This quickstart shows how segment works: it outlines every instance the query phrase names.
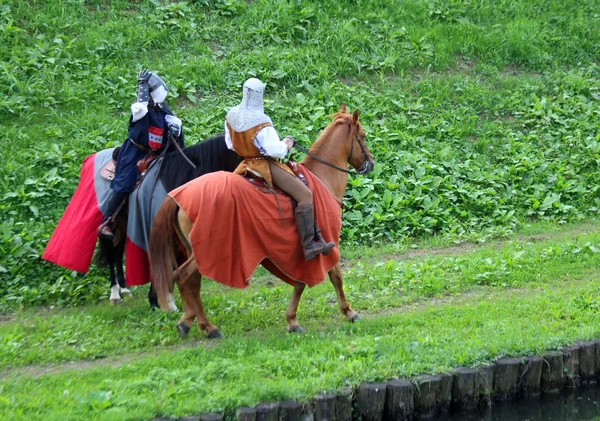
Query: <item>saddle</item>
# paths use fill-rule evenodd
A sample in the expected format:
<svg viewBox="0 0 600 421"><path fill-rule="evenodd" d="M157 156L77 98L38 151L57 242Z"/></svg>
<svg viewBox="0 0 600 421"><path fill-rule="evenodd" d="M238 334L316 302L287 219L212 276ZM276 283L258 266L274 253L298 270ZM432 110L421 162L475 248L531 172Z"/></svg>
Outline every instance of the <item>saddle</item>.
<svg viewBox="0 0 600 421"><path fill-rule="evenodd" d="M116 163L118 156L118 149L117 147L113 153L113 159L107 162L98 172L99 176L108 181L112 181L115 175ZM147 155L147 156L139 160L136 165L141 178L142 176L143 178L153 160L157 157L153 155Z"/></svg>
<svg viewBox="0 0 600 421"><path fill-rule="evenodd" d="M263 193L268 193L272 194L289 196L287 193L277 187L271 188L266 182L263 178L258 176L251 171L248 171L245 176L243 176L245 180L255 188ZM298 179L303 182L304 185L308 187L308 182L305 177L303 173L301 173L296 162L294 161L287 161L286 164Z"/></svg>

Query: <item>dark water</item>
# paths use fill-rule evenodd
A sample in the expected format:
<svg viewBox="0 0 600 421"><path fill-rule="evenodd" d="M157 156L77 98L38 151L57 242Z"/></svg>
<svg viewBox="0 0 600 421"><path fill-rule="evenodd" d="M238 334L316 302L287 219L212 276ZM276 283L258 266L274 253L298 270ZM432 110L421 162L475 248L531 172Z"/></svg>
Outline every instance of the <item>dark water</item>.
<svg viewBox="0 0 600 421"><path fill-rule="evenodd" d="M600 386L565 391L559 394L545 394L535 398L521 399L514 401L502 403L494 403L491 408L486 408L475 414L463 414L453 413L436 417L434 421L569 421L600 420Z"/></svg>

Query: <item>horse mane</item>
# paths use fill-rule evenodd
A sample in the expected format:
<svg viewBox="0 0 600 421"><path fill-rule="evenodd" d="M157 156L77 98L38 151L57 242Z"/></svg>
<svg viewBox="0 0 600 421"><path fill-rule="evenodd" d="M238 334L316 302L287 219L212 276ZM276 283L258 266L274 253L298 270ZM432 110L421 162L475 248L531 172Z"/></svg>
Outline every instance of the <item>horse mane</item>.
<svg viewBox="0 0 600 421"><path fill-rule="evenodd" d="M324 146L326 140L330 137L331 133L338 125L342 124L346 124L354 131L358 130L359 123L353 125L352 119L352 115L344 111L339 111L332 115L333 119L331 123L327 125L316 140L312 144L309 149L310 152L317 155L326 160L330 157L324 155L321 150ZM332 153L336 153L333 150Z"/></svg>
<svg viewBox="0 0 600 421"><path fill-rule="evenodd" d="M179 151L168 152L165 157L160 173L160 178L166 190L170 191L200 176L208 173L222 170L225 171L233 172L242 159L233 151L227 148L224 133L221 133L196 144L184 148L183 152L196 167L194 169L181 154Z"/></svg>

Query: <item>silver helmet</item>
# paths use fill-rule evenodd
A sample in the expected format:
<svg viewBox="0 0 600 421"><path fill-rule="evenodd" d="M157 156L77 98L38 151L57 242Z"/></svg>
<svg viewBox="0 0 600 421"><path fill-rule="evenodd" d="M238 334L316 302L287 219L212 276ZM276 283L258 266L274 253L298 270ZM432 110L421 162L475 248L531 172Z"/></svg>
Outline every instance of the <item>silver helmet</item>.
<svg viewBox="0 0 600 421"><path fill-rule="evenodd" d="M165 83L159 76L154 73L153 72L150 78L149 77L148 83L150 94L152 98L155 103L162 103L165 99L167 95L168 89Z"/></svg>
<svg viewBox="0 0 600 421"><path fill-rule="evenodd" d="M233 130L237 132L243 132L258 125L265 123L272 123L271 119L264 113L263 97L264 89L263 83L258 78L250 78L243 84L243 95L242 102L238 105L230 109L226 117L227 121Z"/></svg>

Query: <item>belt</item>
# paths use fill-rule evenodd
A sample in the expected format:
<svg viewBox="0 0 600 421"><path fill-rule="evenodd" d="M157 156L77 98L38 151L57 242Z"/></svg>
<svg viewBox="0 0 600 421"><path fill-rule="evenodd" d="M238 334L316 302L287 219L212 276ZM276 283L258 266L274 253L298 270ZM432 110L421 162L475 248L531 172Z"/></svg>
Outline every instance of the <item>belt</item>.
<svg viewBox="0 0 600 421"><path fill-rule="evenodd" d="M145 152L149 153L153 153L154 151L154 150L147 148L140 144L139 144L136 142L131 138L128 139L139 149Z"/></svg>

